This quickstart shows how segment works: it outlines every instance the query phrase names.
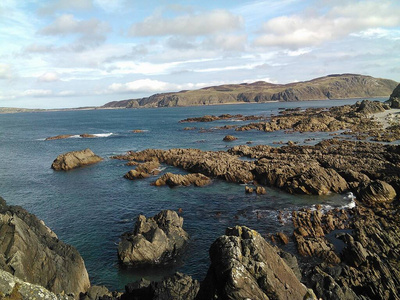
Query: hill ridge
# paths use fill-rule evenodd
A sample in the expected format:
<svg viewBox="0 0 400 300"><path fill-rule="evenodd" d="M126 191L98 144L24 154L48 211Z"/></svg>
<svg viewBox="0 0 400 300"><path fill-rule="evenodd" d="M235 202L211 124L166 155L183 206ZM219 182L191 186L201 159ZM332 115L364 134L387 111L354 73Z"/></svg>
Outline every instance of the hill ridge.
<svg viewBox="0 0 400 300"><path fill-rule="evenodd" d="M105 104L101 108L128 108L151 107L190 106L195 106L221 104L227 104L247 102L290 101L321 100L371 97L385 97L390 95L398 83L392 80L372 77L373 76L346 73L344 74L332 74L305 81L282 84L277 84L261 81L257 81L252 83L226 84L201 88L196 90L185 90L177 92L158 93L147 97L136 99L129 99L118 101L113 101Z"/></svg>

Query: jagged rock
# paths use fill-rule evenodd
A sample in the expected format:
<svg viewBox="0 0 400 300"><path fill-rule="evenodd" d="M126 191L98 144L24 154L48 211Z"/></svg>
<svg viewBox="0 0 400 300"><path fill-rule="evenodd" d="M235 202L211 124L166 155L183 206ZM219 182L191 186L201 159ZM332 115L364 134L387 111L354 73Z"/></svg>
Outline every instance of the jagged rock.
<svg viewBox="0 0 400 300"><path fill-rule="evenodd" d="M210 178L200 173L189 174L185 175L177 174L173 174L168 172L162 176L153 183L156 186L160 186L167 185L171 187L180 186L189 186L193 184L193 185L198 186L204 186L210 184L211 180Z"/></svg>
<svg viewBox="0 0 400 300"><path fill-rule="evenodd" d="M283 244L288 244L289 240L289 239L286 234L282 233L284 232L279 232L278 231L277 236Z"/></svg>
<svg viewBox="0 0 400 300"><path fill-rule="evenodd" d="M223 141L228 141L226 142L237 140L238 138L234 136L230 135L226 135L223 139Z"/></svg>
<svg viewBox="0 0 400 300"><path fill-rule="evenodd" d="M111 298L112 299L118 297L122 293L111 292L104 286L91 286L87 292L85 293L81 293L79 299L82 300L101 300L107 297Z"/></svg>
<svg viewBox="0 0 400 300"><path fill-rule="evenodd" d="M171 276L159 282L152 282L142 279L139 281L126 285L124 294L122 295L121 300L129 299L144 300L194 300L196 297L200 287L200 283L196 280L194 280L189 276L178 272Z"/></svg>
<svg viewBox="0 0 400 300"><path fill-rule="evenodd" d="M385 111L386 109L386 105L383 103L379 101L375 101L363 100L359 105L356 111L365 114L371 114Z"/></svg>
<svg viewBox="0 0 400 300"><path fill-rule="evenodd" d="M55 170L69 170L83 166L96 163L102 161L103 159L95 154L89 149L84 149L86 150L74 151L65 153L58 156L53 162L51 167Z"/></svg>
<svg viewBox="0 0 400 300"><path fill-rule="evenodd" d="M237 226L226 230L226 235L220 237L213 243L210 249L210 254L211 264L206 277L202 284L199 294L200 299L302 299L307 292L306 287L300 283L291 269L277 253L275 249L264 240L257 232L246 227L241 227Z"/></svg>
<svg viewBox="0 0 400 300"><path fill-rule="evenodd" d="M359 200L369 205L377 203L387 203L392 201L396 196L396 191L391 185L386 182L380 180L376 180L368 183L362 183L359 187L358 192L358 196Z"/></svg>
<svg viewBox="0 0 400 300"><path fill-rule="evenodd" d="M89 278L83 260L75 248L60 241L54 233L43 222L25 210L18 206L7 206L4 200L0 197L0 268L27 282L40 285L52 292L57 293L73 294L77 297L80 292L85 292L90 286Z"/></svg>
<svg viewBox="0 0 400 300"><path fill-rule="evenodd" d="M124 177L131 180L140 179L146 178L152 175L156 175L160 172L158 168L159 168L160 164L158 161L154 160L151 161L139 164L134 170L130 170L129 172L124 175Z"/></svg>
<svg viewBox="0 0 400 300"><path fill-rule="evenodd" d="M120 262L124 265L132 266L151 265L160 265L169 263L179 255L189 240L189 236L182 228L183 222L183 218L178 216L175 211L165 210L151 218L146 219L146 217L142 215L139 216L135 225L134 231L126 233L122 236L118 248L118 257Z"/></svg>
<svg viewBox="0 0 400 300"><path fill-rule="evenodd" d="M71 295L65 295L55 294L51 292L43 287L39 285L26 282L18 278L3 270L0 270L0 299L9 300L39 299L60 300L72 300L75 298Z"/></svg>

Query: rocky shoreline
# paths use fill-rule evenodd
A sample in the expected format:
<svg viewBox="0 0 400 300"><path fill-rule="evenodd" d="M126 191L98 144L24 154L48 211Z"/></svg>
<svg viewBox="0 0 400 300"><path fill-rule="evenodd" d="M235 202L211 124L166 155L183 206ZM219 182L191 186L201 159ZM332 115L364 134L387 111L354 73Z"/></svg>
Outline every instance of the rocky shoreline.
<svg viewBox="0 0 400 300"><path fill-rule="evenodd" d="M320 206L291 212L291 233L272 232L268 239L246 226L231 227L209 247L210 264L206 277L200 282L185 274L179 273L158 282L140 281L127 284L124 292L110 292L105 287L91 286L83 260L76 249L62 242L42 221L18 206L9 206L0 197L0 299L28 299L32 298L97 300L102 299L180 299L197 300L206 299L400 299L400 202L400 145L384 144L368 141L329 139L312 146L291 144L277 147L239 145L224 151L203 151L196 149L148 149L137 152L132 151L112 158L127 161L134 169L125 174L126 179L134 180L160 175L159 167L163 164L180 168L190 173L186 175L166 173L151 183L155 185L183 186L212 184L213 177L231 182L249 184L243 192L263 194L269 192L264 188L273 187L294 194L325 195L331 193L349 193L353 201L349 207L328 210ZM177 259L190 241L188 234L183 230L183 219L178 211L164 210L152 217L139 215L132 232L123 233L116 252L123 267L167 265ZM345 106L326 110L286 111L266 122L250 124L251 129L272 130L326 131L349 130L359 138L364 136L376 139L391 131L381 132L384 128L369 116L374 113L390 110L388 105L364 101L351 106ZM53 163L54 170L68 170L102 160L87 148L86 150L61 154ZM295 253L288 253L277 247L286 244L295 245ZM399 96L393 93L390 106L395 107Z"/></svg>

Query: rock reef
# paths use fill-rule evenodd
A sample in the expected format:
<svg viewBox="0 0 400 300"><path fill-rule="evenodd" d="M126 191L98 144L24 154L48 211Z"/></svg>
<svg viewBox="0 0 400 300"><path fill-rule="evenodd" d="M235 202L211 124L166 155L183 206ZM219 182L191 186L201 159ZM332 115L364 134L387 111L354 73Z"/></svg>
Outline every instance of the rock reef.
<svg viewBox="0 0 400 300"><path fill-rule="evenodd" d="M65 153L58 156L52 163L51 168L55 170L62 170L66 171L87 165L93 164L99 162L103 160L102 158L96 155L89 149L84 149L86 150L74 151Z"/></svg>
<svg viewBox="0 0 400 300"><path fill-rule="evenodd" d="M151 218L140 215L137 220L135 226L134 231L126 233L122 236L118 248L118 256L119 260L123 265L136 267L139 266L150 266L167 264L174 260L182 251L189 239L189 235L183 230L183 218L179 216L176 212L169 210L165 210Z"/></svg>
<svg viewBox="0 0 400 300"><path fill-rule="evenodd" d="M174 174L167 172L169 173L167 173L163 175L153 183L153 185L158 186L160 186L167 185L171 187L180 186L188 186L192 185L197 186L204 186L210 184L211 180L210 178L204 175L199 173L183 175L179 174Z"/></svg>
<svg viewBox="0 0 400 300"><path fill-rule="evenodd" d="M56 294L63 293L78 296L80 292L85 292L90 286L89 278L83 260L75 248L60 241L54 233L41 221L25 210L18 206L8 206L4 200L0 197L0 269L8 272L23 281L41 286Z"/></svg>

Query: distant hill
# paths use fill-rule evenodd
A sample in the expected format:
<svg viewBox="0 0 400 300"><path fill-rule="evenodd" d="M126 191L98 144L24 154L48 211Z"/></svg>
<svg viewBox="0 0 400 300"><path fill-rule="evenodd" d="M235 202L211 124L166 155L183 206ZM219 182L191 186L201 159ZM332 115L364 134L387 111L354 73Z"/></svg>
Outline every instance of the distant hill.
<svg viewBox="0 0 400 300"><path fill-rule="evenodd" d="M149 97L110 102L101 107L103 108L127 108L150 107L193 106L247 102L288 101L321 100L373 97L388 97L392 92L398 83L392 80L371 77L362 75L352 74L336 74L318 78L308 81L285 84L274 84L261 81L252 83L230 84L208 87L196 90L156 94Z"/></svg>

